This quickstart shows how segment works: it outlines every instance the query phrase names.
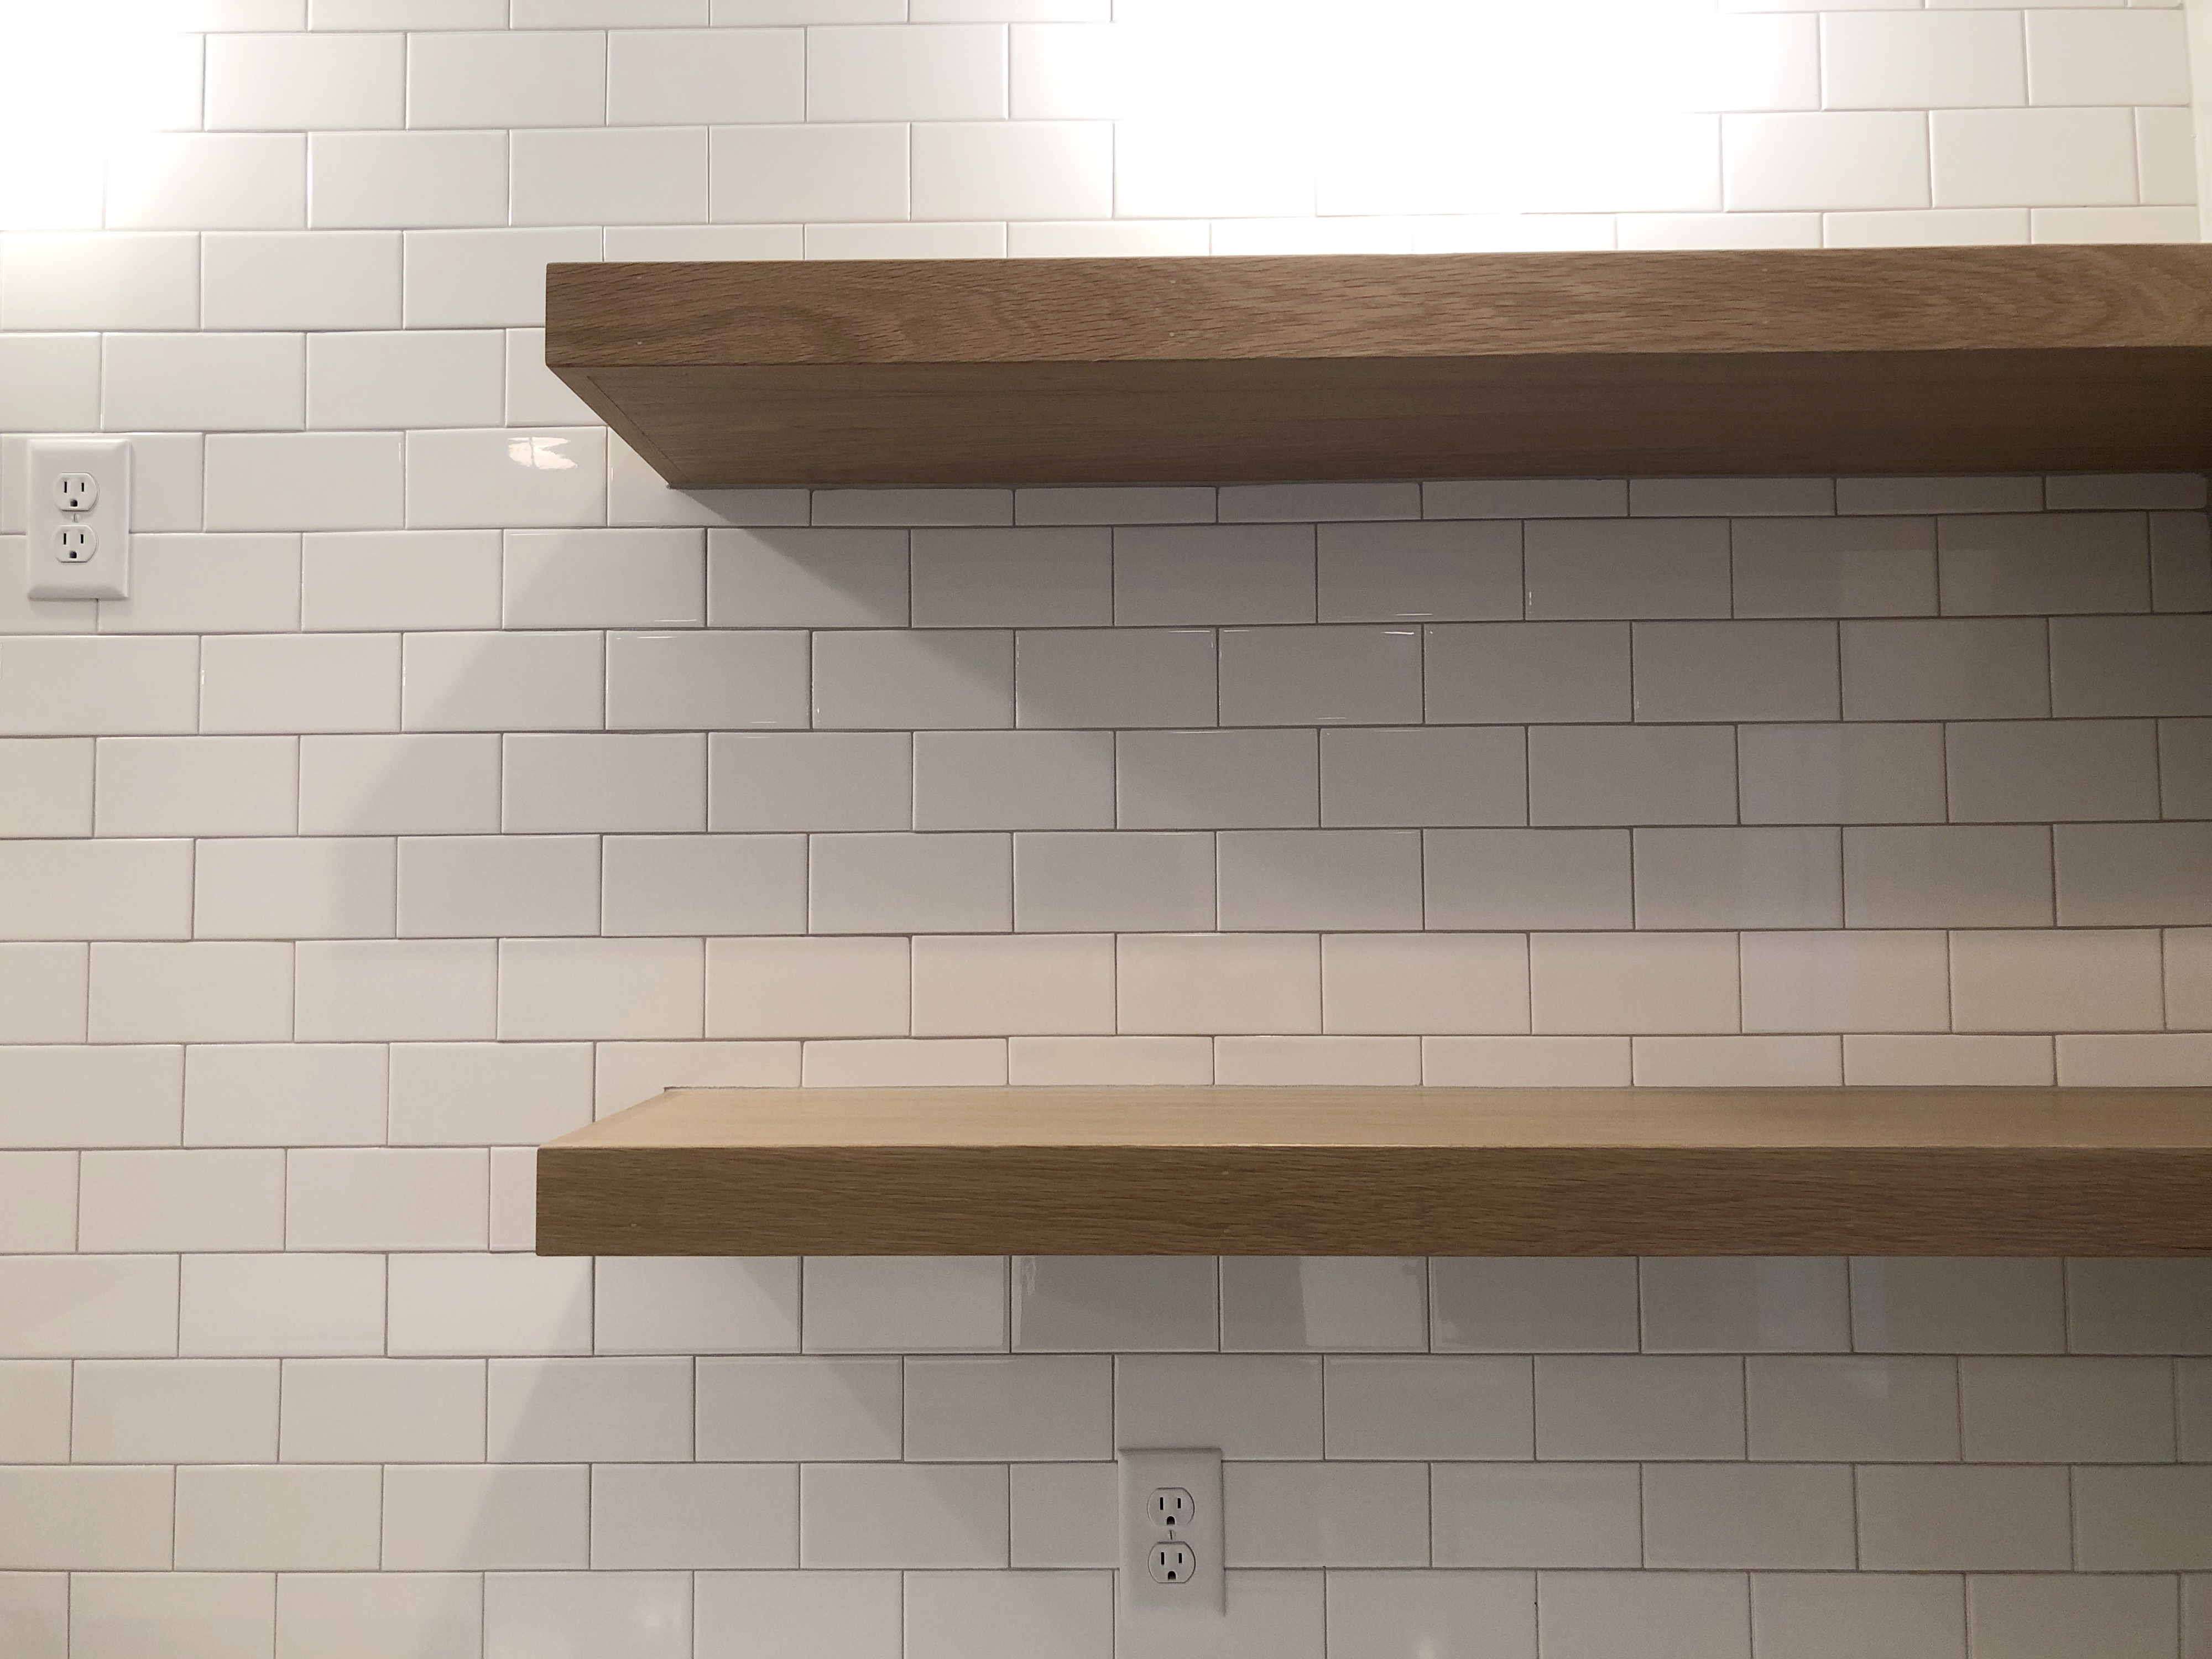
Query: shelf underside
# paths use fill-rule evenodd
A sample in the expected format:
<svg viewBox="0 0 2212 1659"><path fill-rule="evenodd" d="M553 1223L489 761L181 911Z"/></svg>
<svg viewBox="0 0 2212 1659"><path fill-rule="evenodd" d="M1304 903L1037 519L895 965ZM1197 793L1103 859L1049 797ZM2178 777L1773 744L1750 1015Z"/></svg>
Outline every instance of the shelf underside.
<svg viewBox="0 0 2212 1659"><path fill-rule="evenodd" d="M2198 470L2212 464L2212 247L2039 247L1224 258L558 264L549 270L547 363L671 483L683 487L1202 482L1398 477Z"/></svg>
<svg viewBox="0 0 2212 1659"><path fill-rule="evenodd" d="M1548 1091L1411 1089L673 1090L541 1148L538 1165L538 1250L546 1255L1210 1254L1254 1255L2212 1255L2212 1090Z"/></svg>

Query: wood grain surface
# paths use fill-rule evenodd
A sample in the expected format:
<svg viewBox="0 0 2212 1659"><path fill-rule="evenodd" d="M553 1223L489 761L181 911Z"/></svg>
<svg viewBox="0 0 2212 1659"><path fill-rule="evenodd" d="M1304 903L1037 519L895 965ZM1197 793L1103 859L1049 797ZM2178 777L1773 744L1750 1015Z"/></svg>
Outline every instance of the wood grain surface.
<svg viewBox="0 0 2212 1659"><path fill-rule="evenodd" d="M549 268L547 363L672 482L684 486L1207 481L1456 476L2186 469L2212 464L2212 247L2043 247L1133 259L557 264Z"/></svg>
<svg viewBox="0 0 2212 1659"><path fill-rule="evenodd" d="M1706 1254L2160 1255L2212 1253L2212 1091L1565 1091L1224 1089L673 1091L543 1147L538 1161L539 1253L626 1255L943 1254L1702 1255Z"/></svg>

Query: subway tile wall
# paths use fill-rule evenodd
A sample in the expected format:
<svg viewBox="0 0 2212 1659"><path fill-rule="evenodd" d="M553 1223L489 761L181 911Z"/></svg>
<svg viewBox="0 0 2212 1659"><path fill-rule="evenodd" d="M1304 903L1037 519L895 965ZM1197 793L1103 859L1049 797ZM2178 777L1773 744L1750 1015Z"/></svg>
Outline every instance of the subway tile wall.
<svg viewBox="0 0 2212 1659"><path fill-rule="evenodd" d="M191 0L149 12L87 3L38 23L132 90L103 149L27 88L0 120L0 573L21 558L26 437L101 430L135 441L140 538L129 601L32 604L0 580L0 1649L12 1659L1105 1658L1115 1650L1111 1455L1118 1444L1218 1444L1226 1455L1231 1619L1211 1652L1341 1659L2212 1659L2212 1268L2194 1261L946 1260L565 1261L531 1255L532 1146L669 1085L1351 1081L1542 1085L2212 1084L2212 544L2197 477L1464 481L1203 488L669 492L542 368L546 261L2195 239L2181 9L1691 3L1323 8L1193 0Z"/></svg>

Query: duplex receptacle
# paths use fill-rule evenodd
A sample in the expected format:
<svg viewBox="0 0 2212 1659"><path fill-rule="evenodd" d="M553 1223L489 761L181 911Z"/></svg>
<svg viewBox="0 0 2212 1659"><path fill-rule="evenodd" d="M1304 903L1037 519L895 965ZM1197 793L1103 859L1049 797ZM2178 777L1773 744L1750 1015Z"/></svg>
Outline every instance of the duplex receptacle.
<svg viewBox="0 0 2212 1659"><path fill-rule="evenodd" d="M26 593L32 599L120 599L129 597L132 447L124 439L35 439L29 441L25 547Z"/></svg>
<svg viewBox="0 0 2212 1659"><path fill-rule="evenodd" d="M1146 1624L1169 1620L1170 1631L1181 1628L1185 1618L1219 1618L1225 1612L1224 1535L1220 1453L1212 1449L1126 1449L1120 1452L1121 1600L1124 1619Z"/></svg>

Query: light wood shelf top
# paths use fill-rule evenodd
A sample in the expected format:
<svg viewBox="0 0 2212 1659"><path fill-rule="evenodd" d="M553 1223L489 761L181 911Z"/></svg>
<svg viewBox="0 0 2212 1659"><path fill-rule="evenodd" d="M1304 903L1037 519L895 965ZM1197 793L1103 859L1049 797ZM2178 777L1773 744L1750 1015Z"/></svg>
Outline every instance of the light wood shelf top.
<svg viewBox="0 0 2212 1659"><path fill-rule="evenodd" d="M550 1143L538 1155L538 1249L542 1254L1196 1254L1510 1255L1729 1254L2152 1255L2212 1253L2212 1091L2050 1090L1570 1091L1226 1088L673 1091Z"/></svg>
<svg viewBox="0 0 2212 1659"><path fill-rule="evenodd" d="M670 482L682 486L969 484L1469 477L2193 470L2212 464L2212 246L2033 247L1171 258L553 264L548 273L547 364Z"/></svg>

